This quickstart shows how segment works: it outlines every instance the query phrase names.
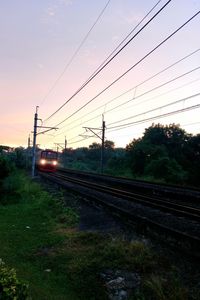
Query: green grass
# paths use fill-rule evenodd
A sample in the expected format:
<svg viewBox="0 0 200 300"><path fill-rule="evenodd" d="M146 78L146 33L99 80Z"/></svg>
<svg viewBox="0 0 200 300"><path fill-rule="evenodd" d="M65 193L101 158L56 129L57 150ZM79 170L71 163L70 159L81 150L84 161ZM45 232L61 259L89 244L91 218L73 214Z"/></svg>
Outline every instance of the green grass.
<svg viewBox="0 0 200 300"><path fill-rule="evenodd" d="M37 184L30 181L27 177L22 174L14 175L8 177L4 183L4 195L1 195L3 200L0 206L0 257L5 262L8 267L16 269L18 278L29 284L29 294L32 299L43 300L47 299L64 300L106 300L107 296L99 275L101 271L108 269L117 270L127 270L138 272L143 279L144 291L139 292L133 299L183 300L179 296L175 297L178 292L181 296L185 292L180 285L171 285L172 291L170 296L165 292L166 284L162 286L162 280L158 282L156 272L161 272L159 263L156 256L147 246L140 242L129 242L116 238L95 233L83 232L79 232L76 227L78 221L78 217L75 211L70 208L64 207L62 201L54 199ZM150 294L155 296L155 298L148 298ZM169 279L163 281L169 283ZM167 269L165 265L165 273Z"/></svg>
<svg viewBox="0 0 200 300"><path fill-rule="evenodd" d="M52 259L51 253L55 251L63 242L64 238L63 234L58 233L58 229L65 225L57 222L57 218L62 217L65 212L60 203L56 202L44 191L36 184L32 184L25 176L21 175L16 179L20 185L16 201L13 201L13 190L11 186L7 191L7 195L4 194L4 205L0 206L0 256L7 265L15 268L19 277L29 283L31 297L34 299L78 299L70 286L66 273L62 269L62 256L58 259ZM73 214L70 209L66 212L65 219L69 214L70 224L72 223ZM51 272L44 271L51 268ZM5 205L7 199L9 205ZM9 182L13 181L10 177Z"/></svg>

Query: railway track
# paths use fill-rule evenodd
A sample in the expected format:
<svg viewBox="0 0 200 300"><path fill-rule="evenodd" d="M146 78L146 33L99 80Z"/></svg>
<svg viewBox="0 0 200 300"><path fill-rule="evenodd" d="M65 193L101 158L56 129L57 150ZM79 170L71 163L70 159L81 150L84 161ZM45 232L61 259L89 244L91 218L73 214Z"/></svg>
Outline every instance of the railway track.
<svg viewBox="0 0 200 300"><path fill-rule="evenodd" d="M63 186L72 188L73 189L107 207L113 212L139 224L140 227L158 232L174 241L174 243L178 243L196 253L200 257L199 251L200 249L200 224L200 209L198 208L192 207L192 204L188 205L183 205L179 203L173 202L173 198L169 201L162 197L157 195L154 196L140 193L123 188L123 184L118 184L121 188L116 188L116 183L111 184L108 181L105 185L105 178L103 178L104 184L99 179L97 184L95 180L88 180L87 177L83 179L83 173L81 173L80 179L78 175L70 176L62 170L52 174L41 173L42 176ZM167 224L166 219L173 219L173 218L177 219L179 223L184 223L184 226L175 226L171 224ZM150 210L156 216L152 219L151 212L144 215L144 210ZM138 205L142 207L142 212L138 212ZM137 208L137 214L134 208L135 204ZM163 216L158 218L157 215L158 213ZM168 222L172 223L174 222L170 221Z"/></svg>
<svg viewBox="0 0 200 300"><path fill-rule="evenodd" d="M187 203L188 200L199 207L200 207L200 189L188 188L177 186L168 185L166 184L152 183L140 180L134 180L126 178L120 177L116 177L108 175L104 175L86 172L68 169L58 168L59 173L67 174L71 177L84 179L88 181L96 182L98 181L113 187L122 187L123 190L131 191L135 191L142 192L142 194L163 196L161 197L171 200L169 199L173 198L173 200L182 201L183 198L187 198Z"/></svg>
<svg viewBox="0 0 200 300"><path fill-rule="evenodd" d="M187 206L171 202L161 198L149 196L133 192L130 192L123 189L119 189L111 187L101 184L97 184L93 182L77 178L71 177L62 173L58 173L54 174L55 177L60 179L66 181L80 185L97 191L105 193L134 202L137 202L143 205L146 205L158 209L181 216L191 218L189 219L200 221L200 209L194 208L190 206Z"/></svg>

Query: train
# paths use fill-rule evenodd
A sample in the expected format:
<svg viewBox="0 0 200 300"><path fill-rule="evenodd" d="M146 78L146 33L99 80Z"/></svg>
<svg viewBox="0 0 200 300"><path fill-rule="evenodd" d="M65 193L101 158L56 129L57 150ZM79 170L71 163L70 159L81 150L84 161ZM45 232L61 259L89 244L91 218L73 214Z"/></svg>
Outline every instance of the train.
<svg viewBox="0 0 200 300"><path fill-rule="evenodd" d="M56 171L58 163L58 153L55 151L48 149L44 150L42 150L38 153L37 158L37 168L39 171L54 172Z"/></svg>

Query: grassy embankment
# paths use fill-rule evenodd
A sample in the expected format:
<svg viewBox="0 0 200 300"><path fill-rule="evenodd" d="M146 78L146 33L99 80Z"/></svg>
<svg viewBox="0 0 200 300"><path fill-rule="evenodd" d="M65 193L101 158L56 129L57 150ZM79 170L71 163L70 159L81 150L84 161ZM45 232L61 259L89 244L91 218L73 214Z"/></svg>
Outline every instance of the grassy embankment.
<svg viewBox="0 0 200 300"><path fill-rule="evenodd" d="M142 286L138 294L130 299L146 300L153 299L168 300L172 299L181 300L188 299L184 288L180 287L179 283L171 274L171 269L167 262L162 262L143 244L139 242L128 242L95 233L80 232L75 228L79 218L72 209L64 207L62 201L54 198L45 191L37 184L32 182L23 174L11 175L4 180L0 208L0 256L7 266L16 269L18 278L29 284L29 294L32 300L59 299L74 300L78 299L87 300L94 299L99 300L108 299L99 279L99 275L102 270L109 269L115 270L120 269L130 270L139 273L142 279Z"/></svg>

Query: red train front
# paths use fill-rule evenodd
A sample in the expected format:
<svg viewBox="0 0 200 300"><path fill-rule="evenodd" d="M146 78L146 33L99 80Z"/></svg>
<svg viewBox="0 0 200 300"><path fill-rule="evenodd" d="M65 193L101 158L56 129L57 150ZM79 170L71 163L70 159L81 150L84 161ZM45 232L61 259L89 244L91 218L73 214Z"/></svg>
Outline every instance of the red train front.
<svg viewBox="0 0 200 300"><path fill-rule="evenodd" d="M50 150L45 150L41 151L39 160L38 164L38 168L40 171L44 171L51 172L56 171L57 166L58 162L58 156L57 152Z"/></svg>

